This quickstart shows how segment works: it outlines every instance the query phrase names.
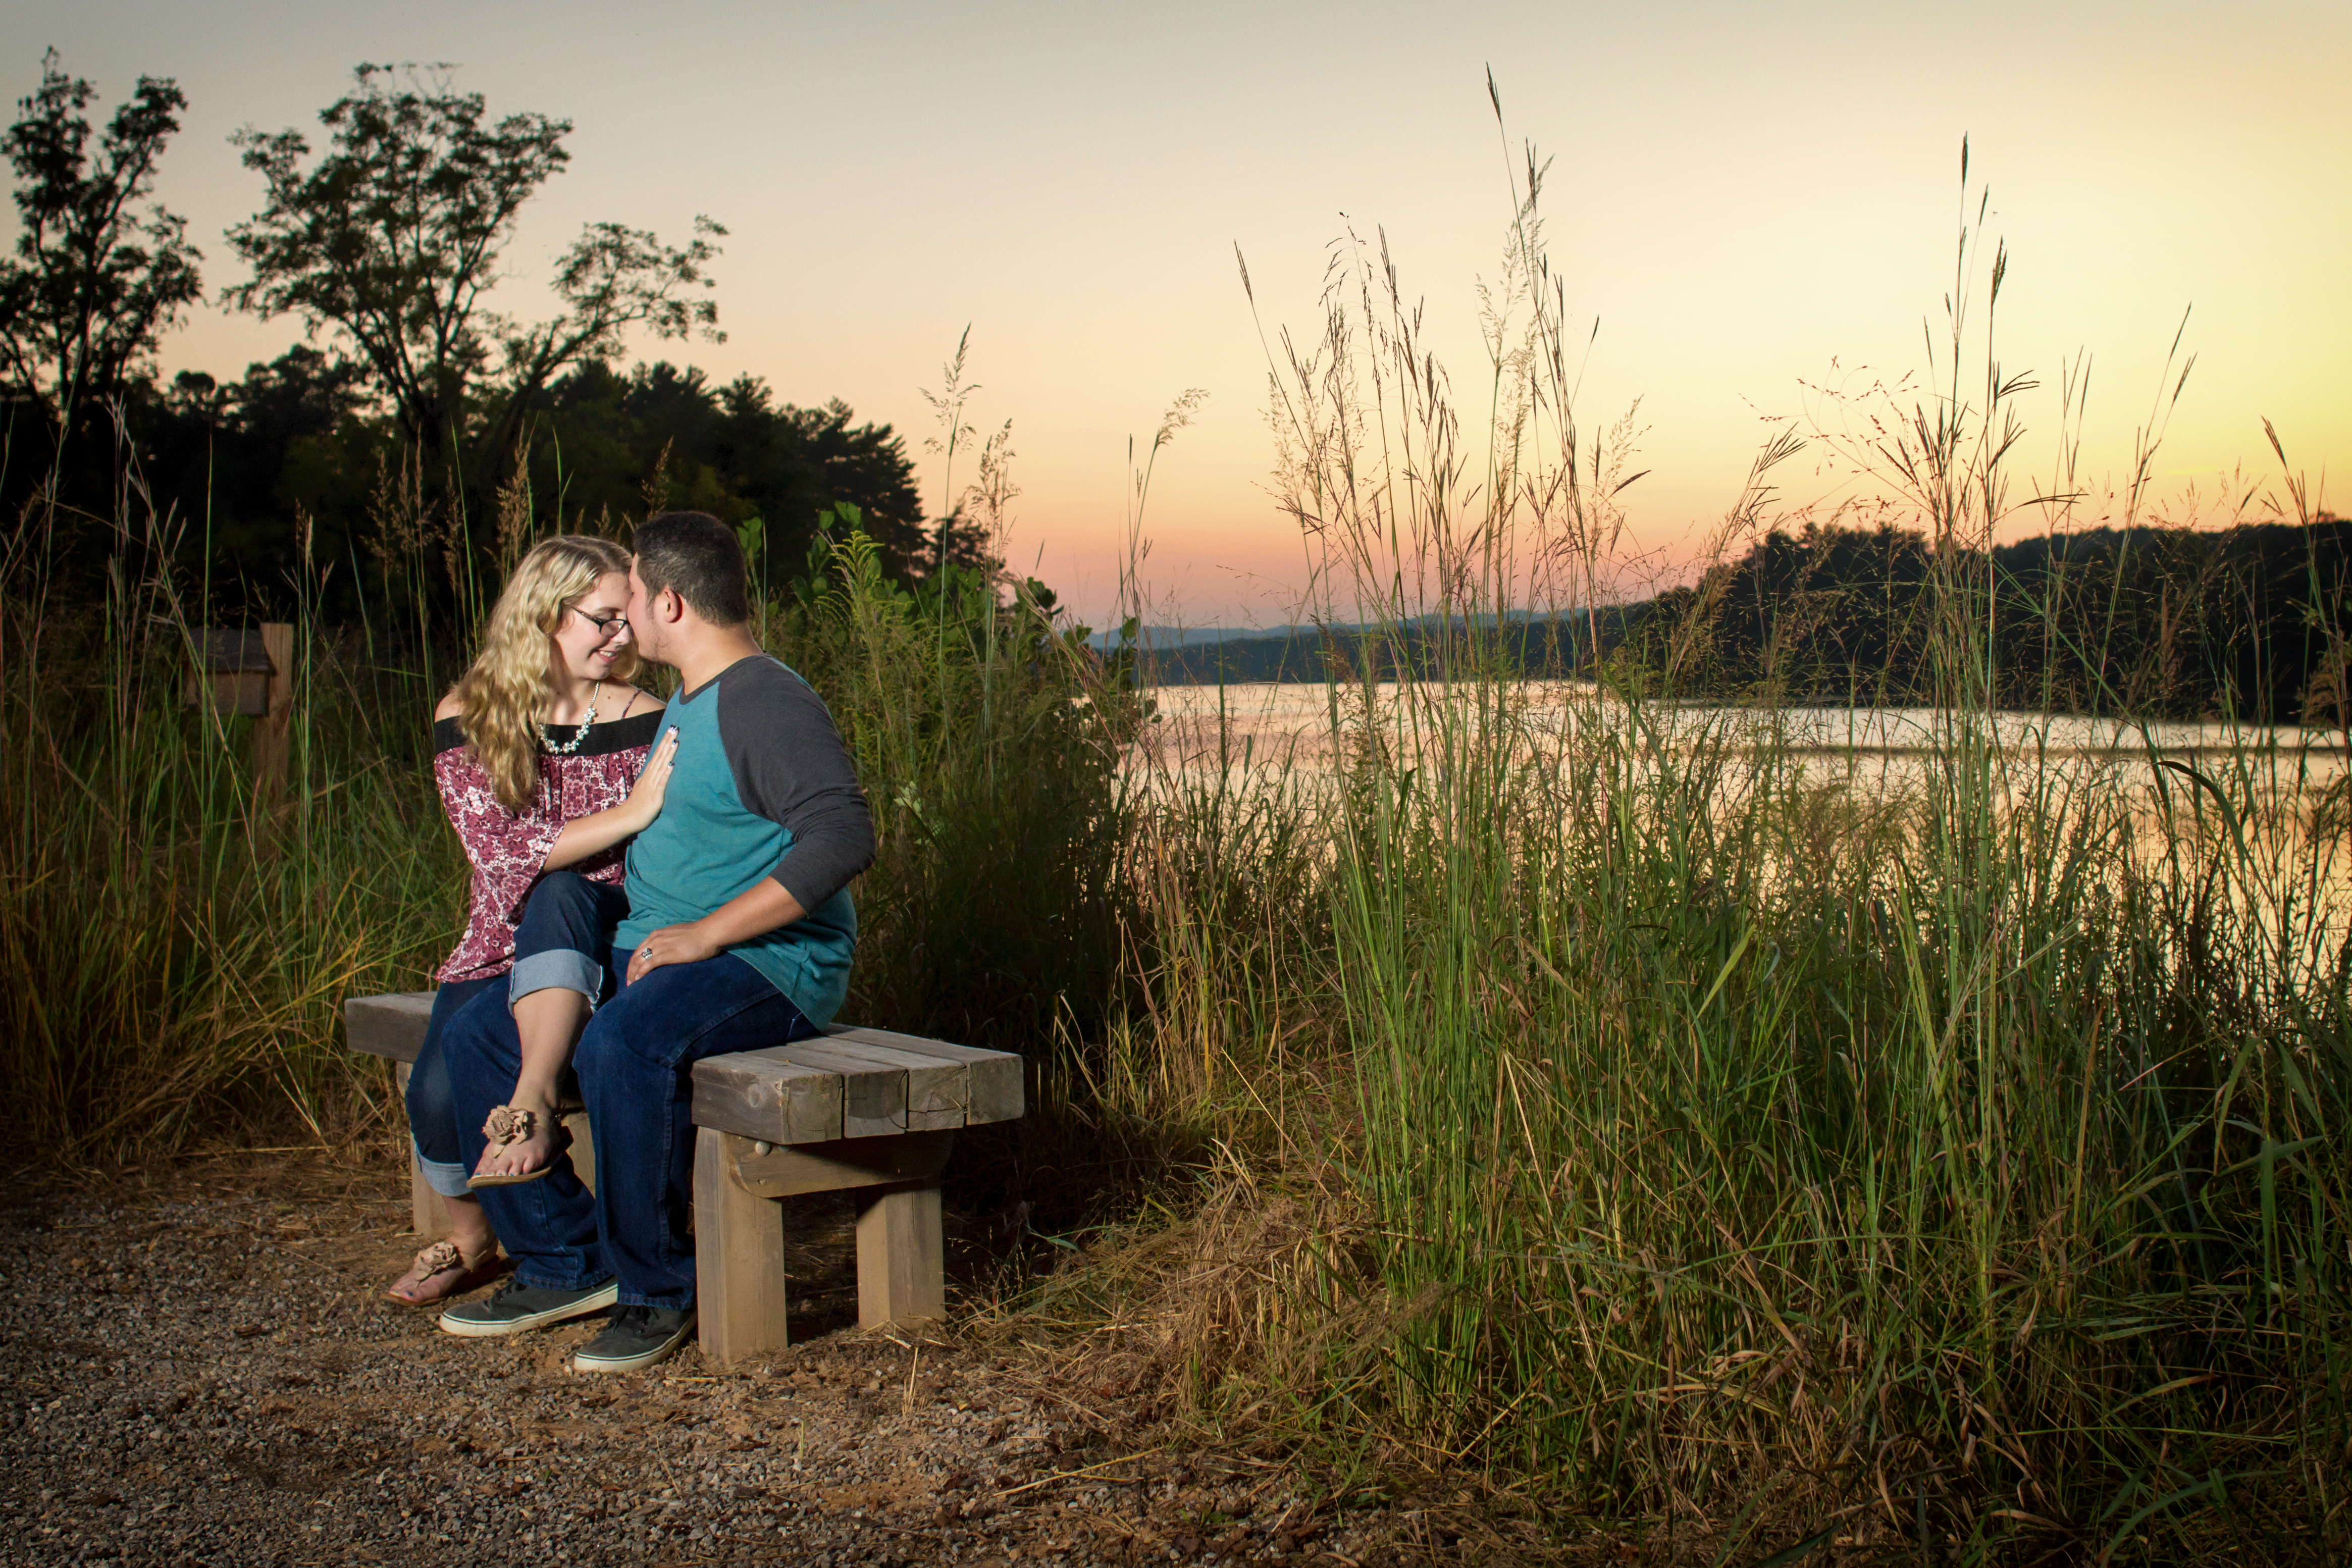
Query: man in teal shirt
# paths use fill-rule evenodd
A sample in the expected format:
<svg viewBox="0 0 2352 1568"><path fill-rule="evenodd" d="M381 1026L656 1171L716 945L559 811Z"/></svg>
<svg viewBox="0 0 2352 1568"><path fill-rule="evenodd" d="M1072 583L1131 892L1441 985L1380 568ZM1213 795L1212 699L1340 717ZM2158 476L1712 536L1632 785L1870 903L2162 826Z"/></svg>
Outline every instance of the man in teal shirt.
<svg viewBox="0 0 2352 1568"><path fill-rule="evenodd" d="M609 997L592 1016L572 1060L593 1132L600 1190L590 1195L562 1152L541 1181L481 1190L486 1213L517 1266L513 1280L492 1298L443 1313L444 1329L468 1337L509 1333L617 1305L611 1325L574 1358L577 1370L631 1370L670 1355L693 1330L695 1268L688 1231L694 1142L690 1109L692 1064L704 1058L807 1038L835 1016L845 994L857 930L847 886L873 859L872 822L845 745L817 694L751 637L743 557L730 529L705 513L681 512L652 517L638 531L626 617L643 656L676 667L682 681L661 722L678 741L662 812L629 848L625 892L630 906L608 952ZM503 1008L467 1008L444 1040L462 1127L471 1129L507 1097L520 1060L511 1017ZM466 1150L469 1166L479 1163L481 1134Z"/></svg>

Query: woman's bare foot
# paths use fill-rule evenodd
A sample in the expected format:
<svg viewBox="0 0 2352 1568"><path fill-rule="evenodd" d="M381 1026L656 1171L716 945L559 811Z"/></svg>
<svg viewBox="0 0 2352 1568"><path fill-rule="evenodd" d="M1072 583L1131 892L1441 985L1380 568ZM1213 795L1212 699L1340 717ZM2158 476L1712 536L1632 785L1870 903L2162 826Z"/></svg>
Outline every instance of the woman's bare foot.
<svg viewBox="0 0 2352 1568"><path fill-rule="evenodd" d="M489 1142L472 1177L478 1184L485 1178L497 1178L500 1184L542 1174L556 1153L570 1142L552 1108L516 1104L494 1108L483 1131Z"/></svg>
<svg viewBox="0 0 2352 1568"><path fill-rule="evenodd" d="M412 1306L432 1305L465 1293L501 1277L511 1266L510 1260L499 1254L494 1240L489 1240L478 1254L469 1258L454 1240L436 1240L419 1251L409 1270L387 1288L386 1295L394 1300Z"/></svg>

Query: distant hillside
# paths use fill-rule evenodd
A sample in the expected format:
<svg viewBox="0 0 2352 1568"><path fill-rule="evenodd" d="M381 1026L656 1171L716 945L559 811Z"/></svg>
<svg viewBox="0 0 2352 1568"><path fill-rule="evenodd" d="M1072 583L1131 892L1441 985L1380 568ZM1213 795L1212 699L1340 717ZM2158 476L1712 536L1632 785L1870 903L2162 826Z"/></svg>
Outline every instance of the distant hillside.
<svg viewBox="0 0 2352 1568"><path fill-rule="evenodd" d="M1186 627L1148 624L1140 628L1142 641L1156 648L1174 648L1275 635L1264 628L1234 627ZM1088 640L1098 650L1109 648L1119 641L1117 629L1092 632Z"/></svg>
<svg viewBox="0 0 2352 1568"><path fill-rule="evenodd" d="M1153 645L1144 662L1146 682L1159 685L1232 684L1322 681L1336 672L1354 678L1370 670L1376 679L1392 678L1401 668L1433 672L1435 623L1432 618L1388 633L1360 625L1307 626L1274 633L1247 633L1178 646ZM1594 619L1581 610L1558 616L1514 616L1487 651L1505 672L1515 677L1556 677L1574 673L1591 663L1586 648ZM1650 606L1644 605L1605 608L1597 616L1603 648L1617 645Z"/></svg>
<svg viewBox="0 0 2352 1568"><path fill-rule="evenodd" d="M1990 600L1971 612L1990 632L1996 700L2001 706L2186 718L2230 715L2255 721L2352 723L2352 521L2323 514L2309 526L2267 522L2212 531L2146 527L2027 538L1955 563L1961 578L1991 587ZM1807 527L1795 534L1776 531L1695 584L1596 613L1511 616L1495 639L1437 638L1429 622L1383 633L1355 625L1265 632L1218 628L1156 636L1142 663L1145 681L1163 685L1311 681L1444 673L1434 661L1475 641L1489 672L1536 678L1591 673L1595 620L1601 652L1626 677L1688 699L1881 704L1935 699L1933 548L1917 531Z"/></svg>
<svg viewBox="0 0 2352 1568"><path fill-rule="evenodd" d="M1963 556L1958 571L1993 592L1977 614L1990 635L1996 702L2008 707L2187 718L2231 716L2261 722L2339 722L2352 714L2344 631L2352 626L2352 523L2324 514L2308 526L2265 522L2210 531L2150 526L2032 537ZM1669 590L1655 602L1654 625L1675 629L1679 649L1675 686L1685 694L1817 702L1907 703L1933 697L1933 546L1917 531L1807 527L1795 534L1776 531L1696 587ZM1659 651L1644 647L1640 662L1656 665Z"/></svg>

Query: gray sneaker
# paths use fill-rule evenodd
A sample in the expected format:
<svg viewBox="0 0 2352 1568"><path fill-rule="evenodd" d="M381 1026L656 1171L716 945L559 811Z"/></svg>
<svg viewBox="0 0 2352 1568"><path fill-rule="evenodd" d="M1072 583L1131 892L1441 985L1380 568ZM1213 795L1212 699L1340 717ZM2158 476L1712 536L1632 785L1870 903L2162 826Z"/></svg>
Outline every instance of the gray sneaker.
<svg viewBox="0 0 2352 1568"><path fill-rule="evenodd" d="M557 1289L528 1286L511 1278L487 1300L453 1307L442 1314L437 1321L443 1331L461 1337L492 1337L517 1333L561 1321L589 1314L614 1306L617 1300L617 1280L582 1289Z"/></svg>
<svg viewBox="0 0 2352 1568"><path fill-rule="evenodd" d="M694 1309L673 1310L630 1304L617 1309L606 1328L576 1353L572 1365L576 1372L627 1372L652 1365L670 1357L687 1340L696 1328L697 1317Z"/></svg>

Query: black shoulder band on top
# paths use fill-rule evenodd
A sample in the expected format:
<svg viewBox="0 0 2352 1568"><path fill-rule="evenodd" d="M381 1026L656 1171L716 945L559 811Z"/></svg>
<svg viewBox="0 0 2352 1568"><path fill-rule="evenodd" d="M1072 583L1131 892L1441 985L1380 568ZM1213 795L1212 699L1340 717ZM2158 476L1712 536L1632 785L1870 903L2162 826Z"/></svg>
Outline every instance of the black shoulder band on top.
<svg viewBox="0 0 2352 1568"><path fill-rule="evenodd" d="M657 737L664 709L656 707L625 719L593 724L577 748L562 754L576 756L597 756L651 745ZM466 741L457 718L436 720L432 729L435 754L462 746ZM577 726L550 727L560 743L570 739ZM542 743L541 755L550 754Z"/></svg>

